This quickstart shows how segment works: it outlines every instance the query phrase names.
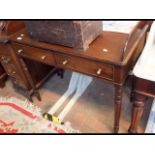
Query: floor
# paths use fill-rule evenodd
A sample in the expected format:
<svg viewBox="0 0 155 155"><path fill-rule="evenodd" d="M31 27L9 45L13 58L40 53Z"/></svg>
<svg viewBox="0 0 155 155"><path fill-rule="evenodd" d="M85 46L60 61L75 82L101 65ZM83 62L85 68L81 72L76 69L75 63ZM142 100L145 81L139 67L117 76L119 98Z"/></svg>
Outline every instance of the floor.
<svg viewBox="0 0 155 155"><path fill-rule="evenodd" d="M92 83L90 84L85 92L79 99L65 118L63 122L70 122L73 128L79 130L84 133L111 133L113 128L113 117L114 113L113 109L114 91L113 86L106 83L98 79L94 79ZM43 112L47 112L54 104L63 94L67 90L71 75L71 72L66 71L65 75L63 80L56 75L48 80L42 87L40 90L41 98L42 96L42 100L40 103L34 96L33 98L34 104L40 107ZM132 104L129 102L129 98L131 87L131 82L130 78L129 78L125 87L123 97L123 101L122 114L120 124L120 133L127 133L130 121L131 107ZM0 89L0 96L13 96L18 98L25 99L17 90L13 89L11 82L8 80L4 89ZM150 109L152 100L149 100L148 103L149 106L146 107L141 123L139 128L139 132L144 132ZM60 113L67 103L67 101L58 111L56 114Z"/></svg>

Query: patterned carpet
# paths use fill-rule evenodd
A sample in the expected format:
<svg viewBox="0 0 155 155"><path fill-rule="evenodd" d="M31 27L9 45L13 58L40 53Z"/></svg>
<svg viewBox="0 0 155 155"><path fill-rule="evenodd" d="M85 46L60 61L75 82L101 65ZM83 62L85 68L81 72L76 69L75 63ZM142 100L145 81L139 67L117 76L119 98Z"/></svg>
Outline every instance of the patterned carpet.
<svg viewBox="0 0 155 155"><path fill-rule="evenodd" d="M9 133L56 133L60 134L67 133L75 133L79 132L79 131L72 129L69 123L64 125L57 124L53 122L50 122L42 118L41 111L40 109L32 104L28 101L23 101L16 98L0 98L0 133L4 133L2 134Z"/></svg>
<svg viewBox="0 0 155 155"><path fill-rule="evenodd" d="M83 133L112 133L113 125L113 116L114 101L113 103L114 91L113 86L103 82L102 80L94 79L92 83L88 87L85 93L78 100L66 116L63 122L69 122L73 128L78 130ZM56 76L50 78L39 90L42 100L40 103L34 95L33 99L33 104L41 109L41 113L48 112L56 103L62 96L68 87L72 72L66 71L65 74L64 79L62 80ZM122 113L120 125L120 133L126 133L130 124L130 116L132 104L130 104L129 99L131 87L129 80L124 90L123 94L123 98ZM12 85L11 81L8 79L4 88L0 90L0 96L4 98L13 97L20 99L25 101L26 99L22 94L19 89L15 89ZM147 122L143 119L148 117L147 111L149 111L149 106L146 106L147 109L145 110L142 121L142 126L140 126L140 132L144 130L143 125L144 127ZM66 101L62 106L55 114L57 117L60 114L70 100L74 95L73 93ZM146 104L149 105L149 103Z"/></svg>

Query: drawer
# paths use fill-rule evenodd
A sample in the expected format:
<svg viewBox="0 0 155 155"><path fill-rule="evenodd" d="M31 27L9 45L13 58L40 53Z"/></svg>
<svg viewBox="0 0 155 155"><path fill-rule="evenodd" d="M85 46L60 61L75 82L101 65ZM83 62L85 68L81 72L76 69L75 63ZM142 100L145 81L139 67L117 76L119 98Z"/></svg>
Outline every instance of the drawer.
<svg viewBox="0 0 155 155"><path fill-rule="evenodd" d="M69 69L79 72L84 73L86 74L95 76L101 78L111 80L113 80L113 66L106 64L89 60L82 58L78 58L74 56L70 56L62 54L55 54L55 56L56 62L58 67L63 68Z"/></svg>
<svg viewBox="0 0 155 155"><path fill-rule="evenodd" d="M51 65L55 64L54 58L52 52L50 54L45 50L38 48L28 46L15 43L12 43L12 46L14 50L15 50L17 54L26 58L27 58L41 62Z"/></svg>
<svg viewBox="0 0 155 155"><path fill-rule="evenodd" d="M7 56L0 56L1 63L3 66L8 75L15 78L20 79L20 77L17 70L15 66L12 62L11 57Z"/></svg>

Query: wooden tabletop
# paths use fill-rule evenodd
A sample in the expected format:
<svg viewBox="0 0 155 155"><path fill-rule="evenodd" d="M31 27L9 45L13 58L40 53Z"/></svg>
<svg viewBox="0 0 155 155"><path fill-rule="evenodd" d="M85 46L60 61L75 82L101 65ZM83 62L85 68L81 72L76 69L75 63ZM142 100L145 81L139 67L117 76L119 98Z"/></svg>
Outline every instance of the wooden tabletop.
<svg viewBox="0 0 155 155"><path fill-rule="evenodd" d="M86 51L81 51L73 48L69 48L61 45L51 44L38 41L31 39L26 31L26 29L24 29L12 35L8 38L12 41L23 44L35 47L38 47L43 49L50 50L73 55L87 58L110 63L115 64L113 63L119 64L120 62L120 58L122 54L123 49L128 38L128 34L119 33L113 32L103 32L90 46ZM22 38L22 40L18 40L18 37L22 37L21 36L23 33L24 35Z"/></svg>

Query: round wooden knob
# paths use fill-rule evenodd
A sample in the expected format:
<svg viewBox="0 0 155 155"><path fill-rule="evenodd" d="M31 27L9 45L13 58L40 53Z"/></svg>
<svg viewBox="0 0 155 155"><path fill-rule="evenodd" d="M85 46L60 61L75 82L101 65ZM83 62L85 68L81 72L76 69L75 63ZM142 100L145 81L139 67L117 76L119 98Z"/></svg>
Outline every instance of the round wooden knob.
<svg viewBox="0 0 155 155"><path fill-rule="evenodd" d="M104 52L107 53L108 51L109 50L105 48L101 50Z"/></svg>
<svg viewBox="0 0 155 155"><path fill-rule="evenodd" d="M43 60L45 60L47 56L46 57L45 55L40 58Z"/></svg>
<svg viewBox="0 0 155 155"><path fill-rule="evenodd" d="M101 75L102 71L102 69L98 69L97 71L97 75Z"/></svg>
<svg viewBox="0 0 155 155"><path fill-rule="evenodd" d="M16 72L14 71L12 71L12 74L16 74Z"/></svg>
<svg viewBox="0 0 155 155"><path fill-rule="evenodd" d="M23 39L22 37L17 37L17 41L18 39L19 41Z"/></svg>
<svg viewBox="0 0 155 155"><path fill-rule="evenodd" d="M18 52L19 54L22 53L23 49L19 49Z"/></svg>
<svg viewBox="0 0 155 155"><path fill-rule="evenodd" d="M63 65L66 65L68 62L69 61L65 60L63 61Z"/></svg>

